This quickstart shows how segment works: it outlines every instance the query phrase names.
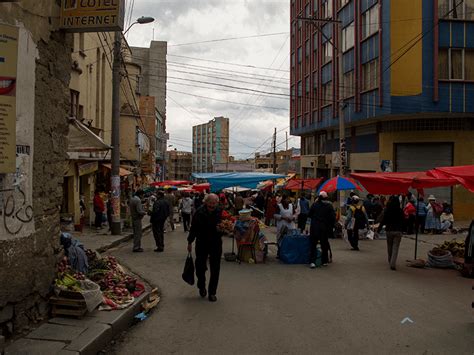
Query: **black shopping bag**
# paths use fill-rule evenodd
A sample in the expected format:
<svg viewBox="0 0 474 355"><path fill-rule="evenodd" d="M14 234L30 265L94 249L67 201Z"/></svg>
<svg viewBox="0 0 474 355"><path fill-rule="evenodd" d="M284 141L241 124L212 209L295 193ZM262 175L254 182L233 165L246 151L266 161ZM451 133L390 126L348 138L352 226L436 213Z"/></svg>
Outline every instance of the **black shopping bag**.
<svg viewBox="0 0 474 355"><path fill-rule="evenodd" d="M191 253L188 253L188 255L186 259L184 269L182 275L183 280L187 283L191 285L194 285L195 280L194 279L194 273L195 271L193 259Z"/></svg>

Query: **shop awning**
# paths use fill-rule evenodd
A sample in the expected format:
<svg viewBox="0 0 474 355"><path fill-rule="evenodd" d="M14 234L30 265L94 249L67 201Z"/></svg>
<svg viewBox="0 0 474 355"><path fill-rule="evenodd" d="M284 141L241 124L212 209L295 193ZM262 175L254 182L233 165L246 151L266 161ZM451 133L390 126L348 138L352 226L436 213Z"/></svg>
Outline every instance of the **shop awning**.
<svg viewBox="0 0 474 355"><path fill-rule="evenodd" d="M133 174L134 173L121 167L119 169L119 174L121 177L128 176ZM101 165L110 170L111 170L111 164L103 164Z"/></svg>
<svg viewBox="0 0 474 355"><path fill-rule="evenodd" d="M71 119L69 126L69 132L67 136L68 146L67 151L71 153L76 152L94 152L110 150L112 146L110 146L103 141L101 137L98 136L93 132L86 126L79 121L75 119Z"/></svg>

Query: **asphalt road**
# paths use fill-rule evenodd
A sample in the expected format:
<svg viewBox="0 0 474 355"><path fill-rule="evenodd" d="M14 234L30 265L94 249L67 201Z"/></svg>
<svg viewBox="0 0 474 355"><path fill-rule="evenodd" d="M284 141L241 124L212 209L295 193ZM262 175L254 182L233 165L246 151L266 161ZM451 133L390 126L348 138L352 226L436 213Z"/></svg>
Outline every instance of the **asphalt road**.
<svg viewBox="0 0 474 355"><path fill-rule="evenodd" d="M392 354L474 354L474 319L471 304L474 300L473 281L462 277L455 270L417 269L405 266L405 260L413 257L414 241L407 239L402 240L398 271L391 271L386 261L386 241L360 241L361 252L350 251L344 240L331 241L334 261L329 267L312 270L304 265L283 265L276 260L273 253L266 264L239 264L222 261L221 275L216 304L199 297L197 289L184 283L181 278L186 252L185 234L179 230L165 235L165 253L154 253L151 233L144 236L145 253L132 253L130 243L112 251L124 264L161 289L162 301L150 318L131 329L111 352L119 354L162 354L166 353L223 354L313 354L317 353ZM425 255L432 245L422 242L419 255ZM225 250L230 251L230 239L226 239ZM402 322L407 316L414 322Z"/></svg>

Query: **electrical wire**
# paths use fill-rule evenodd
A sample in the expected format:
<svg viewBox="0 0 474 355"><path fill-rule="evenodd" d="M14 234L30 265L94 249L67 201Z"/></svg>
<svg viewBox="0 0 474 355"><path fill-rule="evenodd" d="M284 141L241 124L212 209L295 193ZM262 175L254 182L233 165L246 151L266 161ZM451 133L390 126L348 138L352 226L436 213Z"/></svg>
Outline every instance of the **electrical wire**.
<svg viewBox="0 0 474 355"><path fill-rule="evenodd" d="M167 46L169 47L174 47L192 45L199 44L212 43L225 41L236 40L254 38L266 37L280 35L284 34L288 34L288 32L281 32L277 33L273 33L257 35L244 36L240 37L234 37L218 39L201 41L197 42L184 43L178 44L173 44Z"/></svg>

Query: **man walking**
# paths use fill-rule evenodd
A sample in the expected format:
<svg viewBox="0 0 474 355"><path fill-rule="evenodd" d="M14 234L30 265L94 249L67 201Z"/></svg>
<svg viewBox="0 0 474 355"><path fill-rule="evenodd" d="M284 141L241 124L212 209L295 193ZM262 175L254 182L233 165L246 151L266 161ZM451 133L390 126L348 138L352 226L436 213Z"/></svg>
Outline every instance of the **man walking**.
<svg viewBox="0 0 474 355"><path fill-rule="evenodd" d="M222 251L222 232L218 231L217 226L221 221L221 215L222 211L218 208L219 198L216 194L208 194L204 199L204 205L199 208L193 217L193 221L188 238L188 252L192 252L192 243L196 240L195 252L196 256L195 264L196 268L197 284L200 296L203 298L207 296L206 285L206 279L207 261L209 257L210 273L210 278L208 290L209 296L209 301L213 302L217 301L216 293L219 279L221 257Z"/></svg>
<svg viewBox="0 0 474 355"><path fill-rule="evenodd" d="M143 249L141 248L142 228L142 220L146 213L143 208L141 200L144 194L143 190L138 190L135 194L130 200L129 205L132 221L134 239L133 240L133 252L143 252Z"/></svg>
<svg viewBox="0 0 474 355"><path fill-rule="evenodd" d="M164 252L164 228L165 222L169 215L169 207L167 202L165 200L163 191L158 191L156 195L157 199L154 203L152 210L149 214L151 215L150 221L152 225L153 236L155 240L156 246L155 252Z"/></svg>
<svg viewBox="0 0 474 355"><path fill-rule="evenodd" d="M297 209L299 213L298 216L298 229L302 232L304 232L306 228L306 223L307 221L310 208L309 200L305 199L305 194L302 192L300 197L297 203Z"/></svg>
<svg viewBox="0 0 474 355"><path fill-rule="evenodd" d="M346 230L347 228L348 237L352 250L359 251L358 243L359 241L359 230L366 228L368 224L368 217L364 207L359 205L360 200L358 196L354 195L352 199L351 205L349 206L345 224Z"/></svg>
<svg viewBox="0 0 474 355"><path fill-rule="evenodd" d="M185 193L184 196L181 201L180 206L181 215L183 220L184 232L188 232L189 228L190 228L191 216L193 204L193 200L189 197L189 194Z"/></svg>
<svg viewBox="0 0 474 355"><path fill-rule="evenodd" d="M336 220L336 216L335 211L331 203L327 200L328 196L325 191L320 191L318 200L311 206L308 216L311 220L310 233L311 246L310 259L310 267L315 269L316 251L317 243L320 242L322 253L322 265L327 267L329 260L329 253L330 247L328 238L332 235Z"/></svg>
<svg viewBox="0 0 474 355"><path fill-rule="evenodd" d="M402 232L404 229L404 214L400 205L399 196L391 196L385 209L382 221L379 226L378 231L380 233L384 225L386 227L387 241L388 262L392 270L396 270L396 263L400 244L402 237Z"/></svg>
<svg viewBox="0 0 474 355"><path fill-rule="evenodd" d="M169 189L168 189L166 194L165 197L164 197L169 206L169 222L171 230L173 231L175 230L174 219L174 207L176 203L176 200L171 188Z"/></svg>

